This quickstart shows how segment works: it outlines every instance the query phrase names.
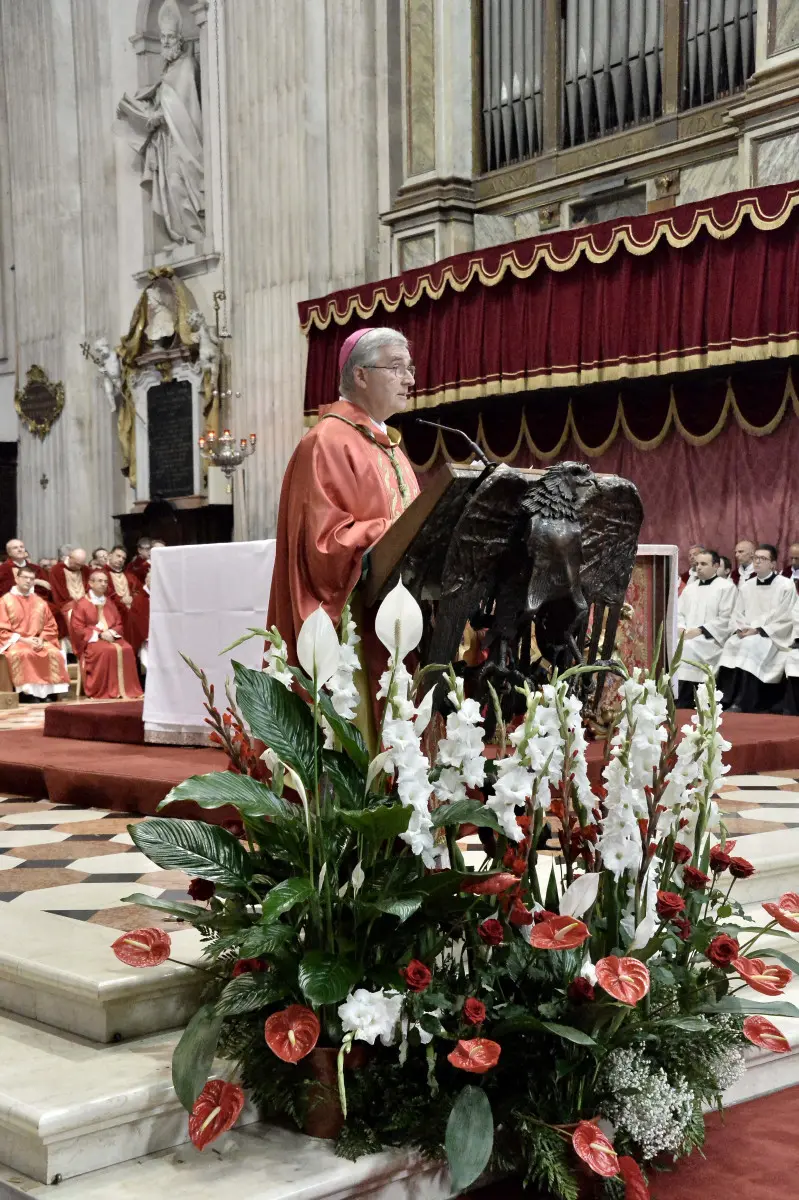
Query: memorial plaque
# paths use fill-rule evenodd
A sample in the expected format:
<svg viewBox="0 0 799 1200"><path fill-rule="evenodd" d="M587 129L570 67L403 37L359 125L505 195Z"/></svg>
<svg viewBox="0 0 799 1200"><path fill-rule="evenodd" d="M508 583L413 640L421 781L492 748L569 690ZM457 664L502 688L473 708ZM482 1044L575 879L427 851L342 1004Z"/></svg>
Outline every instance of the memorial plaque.
<svg viewBox="0 0 799 1200"><path fill-rule="evenodd" d="M64 389L62 383L52 383L43 369L34 364L29 369L26 376L26 386L15 393L15 406L20 419L33 435L43 440L59 417L64 405Z"/></svg>
<svg viewBox="0 0 799 1200"><path fill-rule="evenodd" d="M196 450L193 431L193 401L191 385L188 381L171 381L151 387L147 394L149 449L149 492L151 497L175 498L194 494L194 467Z"/></svg>

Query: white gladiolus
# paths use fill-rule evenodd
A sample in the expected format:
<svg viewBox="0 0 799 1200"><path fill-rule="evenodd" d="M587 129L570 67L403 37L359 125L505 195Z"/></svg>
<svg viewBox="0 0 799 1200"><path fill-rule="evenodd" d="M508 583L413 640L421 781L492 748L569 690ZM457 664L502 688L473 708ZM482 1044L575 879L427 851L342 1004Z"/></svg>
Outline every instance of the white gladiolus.
<svg viewBox="0 0 799 1200"><path fill-rule="evenodd" d="M269 632L270 637L268 647L266 651L266 665L264 669L266 673L275 678L288 689L292 689L293 677L287 666L287 652L285 643L276 628L272 627Z"/></svg>
<svg viewBox="0 0 799 1200"><path fill-rule="evenodd" d="M311 679L315 679L317 687L321 687L328 682L338 669L341 655L339 642L333 622L321 606L314 610L302 625L297 640L297 658L304 671Z"/></svg>
<svg viewBox="0 0 799 1200"><path fill-rule="evenodd" d="M402 995L390 989L380 989L372 993L364 989L358 989L349 994L346 1000L338 1007L338 1014L345 1034L352 1033L355 1040L363 1040L373 1046L378 1037L385 1047L394 1043L403 1002Z"/></svg>
<svg viewBox="0 0 799 1200"><path fill-rule="evenodd" d="M355 648L360 642L355 623L351 618L349 606L345 606L341 622L341 636L338 667L327 683L327 688L330 693L333 707L339 716L346 720L355 720L359 699L359 694L354 679L355 671L360 668L359 657Z"/></svg>
<svg viewBox="0 0 799 1200"><path fill-rule="evenodd" d="M382 738L386 753L381 769L395 773L398 796L403 805L412 809L408 828L400 836L422 860L428 868L437 866L446 852L446 846L436 846L433 824L429 809L432 787L429 781L430 764L420 747L419 731L414 724L415 708L407 696L412 679L400 660L395 667L392 655L388 668L381 678L378 696L387 698Z"/></svg>
<svg viewBox="0 0 799 1200"><path fill-rule="evenodd" d="M375 618L375 631L378 638L397 662L401 661L419 645L423 631L423 618L421 609L411 594L404 586L401 579L381 603Z"/></svg>

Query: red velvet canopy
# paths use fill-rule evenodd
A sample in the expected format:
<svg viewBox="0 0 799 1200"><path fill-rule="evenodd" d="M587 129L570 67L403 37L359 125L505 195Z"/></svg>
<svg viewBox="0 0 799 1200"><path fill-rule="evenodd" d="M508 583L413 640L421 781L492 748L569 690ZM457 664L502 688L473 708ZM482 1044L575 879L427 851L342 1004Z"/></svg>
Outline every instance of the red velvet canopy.
<svg viewBox="0 0 799 1200"><path fill-rule="evenodd" d="M799 354L799 182L731 194L658 213L554 233L443 260L431 266L299 304L300 318L309 340L305 412L310 417L337 397L337 357L342 342L353 330L368 325L390 324L408 335L417 369L416 408L427 408L450 402L480 399L484 427L506 395L676 373Z"/></svg>

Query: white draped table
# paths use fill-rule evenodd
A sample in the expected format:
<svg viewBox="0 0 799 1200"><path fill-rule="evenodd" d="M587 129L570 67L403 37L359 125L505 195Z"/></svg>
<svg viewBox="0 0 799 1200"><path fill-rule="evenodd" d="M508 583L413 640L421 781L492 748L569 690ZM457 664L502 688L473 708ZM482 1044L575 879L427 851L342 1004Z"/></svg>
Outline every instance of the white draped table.
<svg viewBox="0 0 799 1200"><path fill-rule="evenodd" d="M156 548L152 555L149 654L144 703L145 742L179 745L205 745L209 729L205 723L204 698L200 683L181 657L181 651L206 671L215 688L217 706L225 709L225 679L232 676L231 659L259 669L263 658L263 641L256 637L221 657L219 652L245 633L248 627L265 627L275 552L274 540Z"/></svg>

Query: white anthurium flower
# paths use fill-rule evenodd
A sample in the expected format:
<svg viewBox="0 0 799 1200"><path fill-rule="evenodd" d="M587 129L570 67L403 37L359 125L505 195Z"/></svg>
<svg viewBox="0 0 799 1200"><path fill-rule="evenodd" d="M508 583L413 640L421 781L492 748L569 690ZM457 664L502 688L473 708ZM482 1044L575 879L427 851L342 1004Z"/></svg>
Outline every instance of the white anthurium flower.
<svg viewBox="0 0 799 1200"><path fill-rule="evenodd" d="M270 770L274 773L275 766L280 766L284 770L288 783L298 794L302 803L307 819L309 815L307 794L303 783L294 769L277 757L274 751L267 748L260 757L266 763Z"/></svg>
<svg viewBox="0 0 799 1200"><path fill-rule="evenodd" d="M581 970L580 975L588 980L593 985L597 985L597 974L596 969L591 960L590 955L587 954L584 960Z"/></svg>
<svg viewBox="0 0 799 1200"><path fill-rule="evenodd" d="M392 750L385 750L376 755L370 762L367 773L365 787L367 792L372 783L378 775L386 769L386 765L392 757Z"/></svg>
<svg viewBox="0 0 799 1200"><path fill-rule="evenodd" d="M378 638L397 662L401 661L419 645L423 631L423 617L421 609L411 594L405 587L400 579L397 584L386 597L378 609L375 619L375 631Z"/></svg>
<svg viewBox="0 0 799 1200"><path fill-rule="evenodd" d="M349 886L349 881L345 881L343 885L338 889L338 896L341 900L345 895Z"/></svg>
<svg viewBox="0 0 799 1200"><path fill-rule="evenodd" d="M365 875L360 860L352 871L351 880L354 894L357 895L363 885L365 879Z"/></svg>
<svg viewBox="0 0 799 1200"><path fill-rule="evenodd" d="M559 910L561 915L569 915L579 918L593 905L597 897L600 879L600 874L596 872L584 874L575 879L563 894L560 900Z"/></svg>
<svg viewBox="0 0 799 1200"><path fill-rule="evenodd" d="M319 873L318 882L318 890L320 894L321 892L327 871L327 863L325 860Z"/></svg>
<svg viewBox="0 0 799 1200"><path fill-rule="evenodd" d="M415 727L418 734L422 734L426 729L432 717L432 713L435 691L435 687L431 687L424 697L416 709Z"/></svg>
<svg viewBox="0 0 799 1200"><path fill-rule="evenodd" d="M315 679L318 688L327 683L337 671L340 663L340 645L334 624L321 606L314 610L302 625L297 640L297 655L299 663L308 676Z"/></svg>
<svg viewBox="0 0 799 1200"><path fill-rule="evenodd" d="M643 949L648 943L654 935L659 923L659 919L655 910L653 907L639 923L635 929L633 938L628 948L628 952L638 949Z"/></svg>

